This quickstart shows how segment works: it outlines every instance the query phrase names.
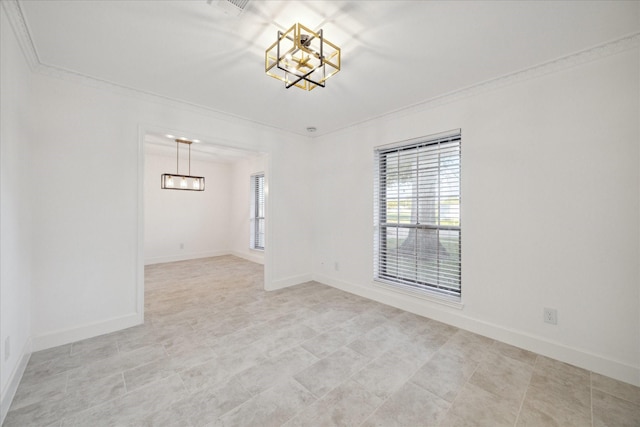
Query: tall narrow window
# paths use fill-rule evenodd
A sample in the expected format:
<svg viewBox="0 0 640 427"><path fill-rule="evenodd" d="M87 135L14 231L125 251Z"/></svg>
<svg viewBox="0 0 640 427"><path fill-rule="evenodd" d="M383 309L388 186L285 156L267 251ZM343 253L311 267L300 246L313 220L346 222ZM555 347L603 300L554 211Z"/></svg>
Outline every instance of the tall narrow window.
<svg viewBox="0 0 640 427"><path fill-rule="evenodd" d="M265 210L264 187L264 174L262 173L251 176L251 193L252 197L251 208L250 233L250 248L260 250L264 250L265 244Z"/></svg>
<svg viewBox="0 0 640 427"><path fill-rule="evenodd" d="M461 296L461 250L460 195L461 135L459 130L453 133L428 137L399 145L380 147L375 151L376 166L374 207L375 211L374 264L374 279L386 283L416 290L435 292L452 296Z"/></svg>

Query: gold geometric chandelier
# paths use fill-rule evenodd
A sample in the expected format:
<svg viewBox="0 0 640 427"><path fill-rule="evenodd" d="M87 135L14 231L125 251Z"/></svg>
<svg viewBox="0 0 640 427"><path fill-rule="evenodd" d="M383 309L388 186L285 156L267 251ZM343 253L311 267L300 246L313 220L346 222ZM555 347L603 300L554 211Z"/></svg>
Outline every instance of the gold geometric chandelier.
<svg viewBox="0 0 640 427"><path fill-rule="evenodd" d="M191 145L194 142L198 142L197 140L193 141L181 138L175 139L177 149L176 152L176 174L171 174L169 173L161 175L161 188L164 189L198 191L204 191L205 187L205 178L203 177L190 175ZM185 144L189 146L188 169L188 175L179 175L179 150L180 144Z"/></svg>
<svg viewBox="0 0 640 427"><path fill-rule="evenodd" d="M300 23L296 23L285 32L278 31L278 40L265 51L265 68L266 74L284 82L287 89L293 86L309 91L319 86L325 88L325 81L340 71L341 59L341 49L323 37L323 31L314 32Z"/></svg>

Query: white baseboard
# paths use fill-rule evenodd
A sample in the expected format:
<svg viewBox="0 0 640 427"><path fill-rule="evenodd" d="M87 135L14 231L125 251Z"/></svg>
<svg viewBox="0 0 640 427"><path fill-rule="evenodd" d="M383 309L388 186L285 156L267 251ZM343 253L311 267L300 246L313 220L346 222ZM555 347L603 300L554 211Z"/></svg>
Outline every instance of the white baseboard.
<svg viewBox="0 0 640 427"><path fill-rule="evenodd" d="M438 309L435 304L424 304L423 300L400 293L385 290L381 287L360 285L338 280L322 275L314 275L313 280L339 289L354 294L389 305L497 340L512 345L600 374L625 382L640 386L640 366L634 366L580 349L572 347L521 331L466 316L459 311L450 311Z"/></svg>
<svg viewBox="0 0 640 427"><path fill-rule="evenodd" d="M207 251L209 252L186 253L175 254L163 256L146 258L144 260L144 265L148 265L171 262L182 261L194 259L213 257L220 256L229 255L232 253L229 251Z"/></svg>
<svg viewBox="0 0 640 427"><path fill-rule="evenodd" d="M32 340L28 339L24 346L18 363L10 374L10 378L5 388L2 392L0 402L0 425L2 425L9 410L31 355L32 351Z"/></svg>
<svg viewBox="0 0 640 427"><path fill-rule="evenodd" d="M143 315L138 313L133 313L124 316L84 325L79 327L55 331L33 337L33 351L38 351L82 340L117 331L142 324L144 322Z"/></svg>
<svg viewBox="0 0 640 427"><path fill-rule="evenodd" d="M260 264L264 265L265 261L264 260L264 255L262 252L258 253L248 253L237 251L231 251L230 254L249 261Z"/></svg>
<svg viewBox="0 0 640 427"><path fill-rule="evenodd" d="M265 290L272 291L304 283L312 280L311 274L303 274L305 275L293 276L282 279L274 280L269 283L265 283Z"/></svg>

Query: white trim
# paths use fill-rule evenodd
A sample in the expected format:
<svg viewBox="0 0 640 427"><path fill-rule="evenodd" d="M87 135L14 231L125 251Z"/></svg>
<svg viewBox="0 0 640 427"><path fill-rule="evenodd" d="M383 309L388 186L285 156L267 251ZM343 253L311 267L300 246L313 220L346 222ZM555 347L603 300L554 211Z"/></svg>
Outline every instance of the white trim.
<svg viewBox="0 0 640 427"><path fill-rule="evenodd" d="M4 390L3 389L0 401L0 425L2 425L10 408L26 368L32 352L32 340L28 339L23 347L19 362L11 373L10 378Z"/></svg>
<svg viewBox="0 0 640 427"><path fill-rule="evenodd" d="M143 126L138 125L137 176L137 220L137 229L136 274L136 287L135 291L136 297L136 311L144 324L144 301L145 297L144 274L144 266L146 262L144 258L144 193L145 151L144 153L146 131Z"/></svg>
<svg viewBox="0 0 640 427"><path fill-rule="evenodd" d="M269 249L273 243L275 237L272 231L271 222L272 214L270 199L270 191L271 175L273 156L269 154L266 159L265 171L264 186L265 208L265 248L263 251L264 255L264 289L267 290L277 289L273 283L273 264L274 260L273 251Z"/></svg>
<svg viewBox="0 0 640 427"><path fill-rule="evenodd" d="M449 138L457 137L462 138L462 128L454 129L424 136L412 138L400 141L396 141L377 146L374 147L374 151L385 151L400 147L402 147L420 144L426 142L436 141Z"/></svg>
<svg viewBox="0 0 640 427"><path fill-rule="evenodd" d="M249 123L260 127L287 134L293 134L310 138L305 129L295 132L283 129L279 127L195 103L127 86L107 80L102 79L71 70L44 63L40 59L32 39L28 25L22 13L19 2L15 0L0 0L4 7L22 51L32 71L51 77L58 78L97 88L111 92L130 96L150 102L157 102L175 108L189 111L207 116L215 115L223 120L246 126Z"/></svg>
<svg viewBox="0 0 640 427"><path fill-rule="evenodd" d="M232 254L232 251L205 251L207 252L185 253L157 257L145 258L144 261L144 265L151 265L155 264L173 262L204 258L223 256Z"/></svg>
<svg viewBox="0 0 640 427"><path fill-rule="evenodd" d="M416 314L466 330L576 366L625 382L640 386L640 366L635 366L578 348L567 346L561 343L521 331L466 316L459 311L448 310L444 307L426 302L413 296L385 290L381 287L356 284L322 275L314 275L313 280L336 288L357 295Z"/></svg>
<svg viewBox="0 0 640 427"><path fill-rule="evenodd" d="M379 279L374 279L372 284L381 288L409 296L422 299L461 310L464 308L461 297L458 297L440 294L435 291L431 291L427 289L420 290L411 288L411 287L389 281L389 282Z"/></svg>
<svg viewBox="0 0 640 427"><path fill-rule="evenodd" d="M33 337L33 351L38 351L94 337L136 326L144 323L144 319L142 313L132 313L126 315L102 321L86 324L82 326L66 329L54 331L40 336Z"/></svg>
<svg viewBox="0 0 640 427"><path fill-rule="evenodd" d="M268 288L265 282L265 290L272 291L281 289L293 286L311 281L313 279L311 274L302 274L304 275L293 276L282 279L275 280L269 284Z"/></svg>
<svg viewBox="0 0 640 427"><path fill-rule="evenodd" d="M632 49L640 47L640 32L634 32L626 36L603 43L528 68L481 82L410 105L359 121L325 133L315 135L311 138L321 137L343 133L370 123L384 121L396 120L400 117L429 110L438 107L523 82L568 69Z"/></svg>
<svg viewBox="0 0 640 427"><path fill-rule="evenodd" d="M263 265L265 264L264 256L262 250L251 249L250 252L261 252L255 254L237 251L231 251L230 254L237 257L244 259L248 261Z"/></svg>
<svg viewBox="0 0 640 427"><path fill-rule="evenodd" d="M8 19L12 27L26 61L29 67L32 71L36 71L41 65L40 61L23 14L19 4L17 0L2 0L1 3L5 10Z"/></svg>

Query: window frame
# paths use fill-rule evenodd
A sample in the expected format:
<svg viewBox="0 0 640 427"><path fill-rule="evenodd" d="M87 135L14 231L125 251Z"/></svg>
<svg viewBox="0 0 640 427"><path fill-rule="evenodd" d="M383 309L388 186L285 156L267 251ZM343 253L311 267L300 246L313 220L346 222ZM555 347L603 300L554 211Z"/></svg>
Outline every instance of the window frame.
<svg viewBox="0 0 640 427"><path fill-rule="evenodd" d="M461 189L462 137L460 128L447 132L376 147L374 153L374 281L391 287L423 295L443 298L448 301L460 302L462 297L462 258ZM418 185L421 176L427 176L437 169L437 178L431 181L437 188L433 197L434 189L424 190ZM395 196L389 197L393 191L387 185L392 173L388 162L391 157L399 161L396 172ZM419 205L432 207L434 220L421 223ZM404 184L410 183L412 189L408 199L402 199L400 178L402 174L410 177ZM406 236L401 242L399 229L407 236L413 236L414 246L409 248L413 253L402 254L400 247L411 238ZM415 159L417 164L409 166L411 173L401 173L400 162ZM393 222L389 221L389 201L397 203L397 215ZM457 200L457 205L448 210L450 217L441 216L442 205L450 204L450 200ZM400 212L410 206L410 220ZM395 243L388 233L396 229ZM434 237L428 234L435 234L435 246L424 243L434 242ZM425 166L425 158L432 163ZM441 249L447 256L440 257ZM437 157L437 167L432 167Z"/></svg>
<svg viewBox="0 0 640 427"><path fill-rule="evenodd" d="M261 173L252 174L250 178L250 193L251 197L250 212L250 228L249 232L250 236L250 249L264 251L265 247L265 196L264 192L265 176L264 172L259 172Z"/></svg>

